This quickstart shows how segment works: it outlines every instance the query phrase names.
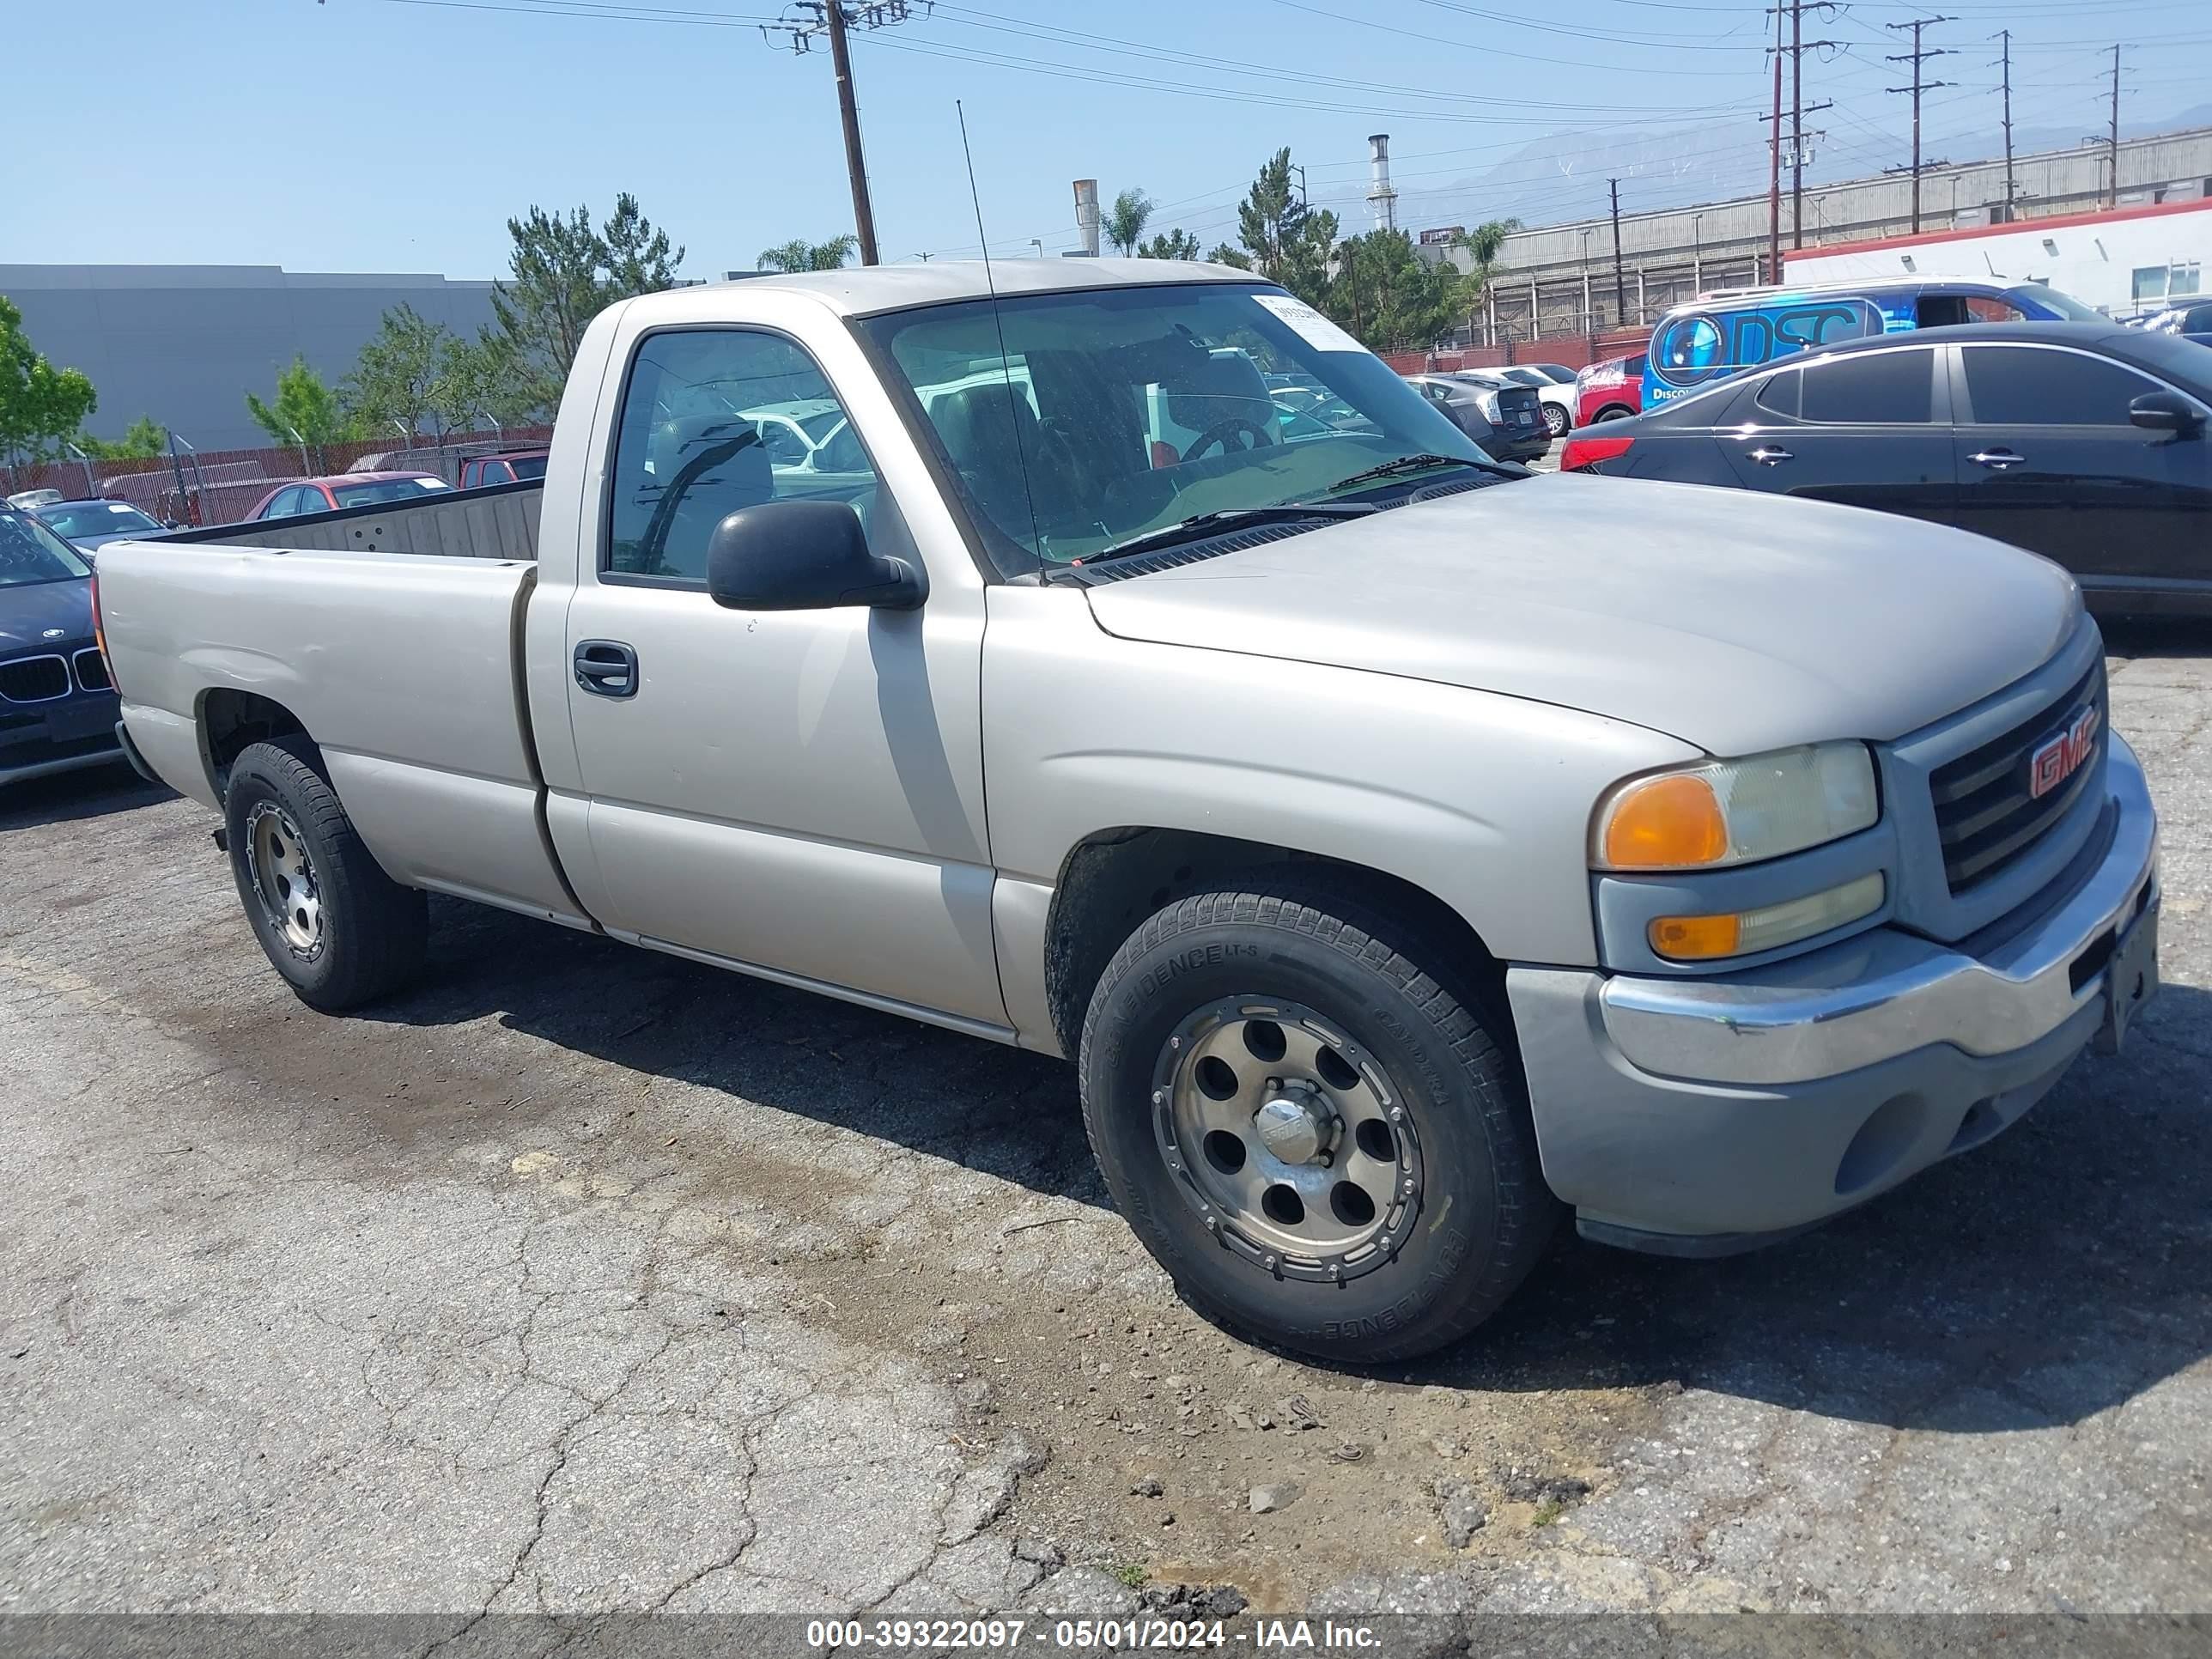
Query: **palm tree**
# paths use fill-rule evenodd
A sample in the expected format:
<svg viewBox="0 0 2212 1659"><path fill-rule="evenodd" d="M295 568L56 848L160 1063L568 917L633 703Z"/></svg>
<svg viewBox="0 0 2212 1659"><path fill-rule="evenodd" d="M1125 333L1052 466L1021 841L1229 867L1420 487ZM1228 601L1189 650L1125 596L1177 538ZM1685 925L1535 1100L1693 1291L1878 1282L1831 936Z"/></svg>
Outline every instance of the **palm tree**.
<svg viewBox="0 0 2212 1659"><path fill-rule="evenodd" d="M757 264L764 270L787 273L842 269L857 248L857 238L848 232L820 244L811 244L801 238L761 252L757 257Z"/></svg>
<svg viewBox="0 0 2212 1659"><path fill-rule="evenodd" d="M1473 268L1463 276L1459 301L1468 312L1471 334L1474 308L1486 290L1508 236L1523 228L1518 218L1510 217L1486 222L1471 232L1461 231L1454 234L1449 246L1469 255Z"/></svg>
<svg viewBox="0 0 2212 1659"><path fill-rule="evenodd" d="M1105 218L1102 228L1108 240L1125 257L1133 256L1154 210L1154 204L1140 189L1130 188L1119 192Z"/></svg>

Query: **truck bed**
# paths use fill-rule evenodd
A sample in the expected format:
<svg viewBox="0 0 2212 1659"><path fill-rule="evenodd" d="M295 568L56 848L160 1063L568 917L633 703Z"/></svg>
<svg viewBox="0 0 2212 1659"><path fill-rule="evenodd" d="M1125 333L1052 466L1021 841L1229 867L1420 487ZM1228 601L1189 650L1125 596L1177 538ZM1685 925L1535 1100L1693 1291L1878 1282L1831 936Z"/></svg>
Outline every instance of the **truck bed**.
<svg viewBox="0 0 2212 1659"><path fill-rule="evenodd" d="M216 526L179 532L161 538L169 543L304 550L365 551L453 557L535 561L538 546L538 522L544 494L543 480L533 480L434 494L414 501L380 503L263 523Z"/></svg>
<svg viewBox="0 0 2212 1659"><path fill-rule="evenodd" d="M220 732L237 714L273 704L313 736L362 840L395 879L583 926L541 829L539 776L521 676L522 618L537 577L533 562L494 556L493 545L534 522L539 489L508 484L402 507L362 508L244 532L228 527L103 549L99 568L100 611L126 726L144 758L172 786L219 811L219 760L203 748L202 731ZM414 552L434 540L462 554ZM312 545L317 537L341 539L343 548Z"/></svg>

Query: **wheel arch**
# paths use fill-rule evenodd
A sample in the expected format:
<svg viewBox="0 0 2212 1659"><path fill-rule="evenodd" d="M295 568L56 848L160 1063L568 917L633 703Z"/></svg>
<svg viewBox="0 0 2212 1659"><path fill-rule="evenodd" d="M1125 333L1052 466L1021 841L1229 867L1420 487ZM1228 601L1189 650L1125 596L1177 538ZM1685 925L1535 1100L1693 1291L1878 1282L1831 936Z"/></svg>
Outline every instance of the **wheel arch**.
<svg viewBox="0 0 2212 1659"><path fill-rule="evenodd" d="M1467 917L1425 888L1382 868L1285 845L1160 826L1136 824L1109 827L1088 834L1070 848L1061 863L1045 921L1043 970L1048 1008L1061 1053L1072 1059L1078 1054L1085 1013L1100 978L1116 951L1145 919L1176 899L1279 867L1340 880L1346 902L1404 925L1413 945L1437 958L1424 965L1462 999L1498 1018L1486 1019L1502 1047L1512 1043L1512 1028L1504 1009L1504 967Z"/></svg>
<svg viewBox="0 0 2212 1659"><path fill-rule="evenodd" d="M195 720L203 763L210 787L218 802L224 799L230 767L248 746L275 737L298 735L314 742L313 735L292 709L272 697L231 687L219 686L203 690L197 701Z"/></svg>

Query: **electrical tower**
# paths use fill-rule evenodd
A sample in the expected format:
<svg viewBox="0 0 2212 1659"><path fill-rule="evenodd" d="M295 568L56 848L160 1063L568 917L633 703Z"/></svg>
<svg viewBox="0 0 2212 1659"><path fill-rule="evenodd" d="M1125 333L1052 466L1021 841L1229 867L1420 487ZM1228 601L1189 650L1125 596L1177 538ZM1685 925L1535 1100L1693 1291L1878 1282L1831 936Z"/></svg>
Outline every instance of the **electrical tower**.
<svg viewBox="0 0 2212 1659"><path fill-rule="evenodd" d="M1923 92L1953 85L1948 82L1923 81L1922 69L1924 61L1936 56L1950 55L1948 49L1923 49L1922 33L1925 27L1957 20L1948 16L1936 15L1885 25L1891 29L1911 29L1913 49L1910 53L1890 56L1886 61L1911 63L1913 79L1910 87L1888 88L1892 94L1911 93L1912 111L1912 145L1911 212L1911 230L1917 234L1922 226L1922 201L1921 179L1923 170L1921 106Z"/></svg>
<svg viewBox="0 0 2212 1659"><path fill-rule="evenodd" d="M2112 49L2112 57L2109 147L2110 172L2108 207L2116 210L2118 205L2119 116L2121 63L2121 46L2116 43Z"/></svg>
<svg viewBox="0 0 2212 1659"><path fill-rule="evenodd" d="M764 40L781 36L796 54L808 54L817 39L826 39L833 66L861 263L867 266L879 263L876 234L860 130L848 37L852 29L873 30L908 21L918 8L925 16L933 9L933 0L796 0L776 23L761 25Z"/></svg>

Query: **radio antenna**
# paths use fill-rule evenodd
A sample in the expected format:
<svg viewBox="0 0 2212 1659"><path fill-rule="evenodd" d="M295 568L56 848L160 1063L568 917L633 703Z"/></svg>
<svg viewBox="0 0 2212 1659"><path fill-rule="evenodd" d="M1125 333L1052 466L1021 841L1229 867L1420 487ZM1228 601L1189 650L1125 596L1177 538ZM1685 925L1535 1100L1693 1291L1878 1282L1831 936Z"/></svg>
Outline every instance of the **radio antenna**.
<svg viewBox="0 0 2212 1659"><path fill-rule="evenodd" d="M956 107L981 251L986 282L1000 346L1008 403L1008 411L1024 488L1024 496L1030 522L1032 553L1042 561L1042 538L1037 528L1025 448L1022 442L1020 418L1015 406L1019 396L1014 384L988 245L962 101L956 98Z"/></svg>

